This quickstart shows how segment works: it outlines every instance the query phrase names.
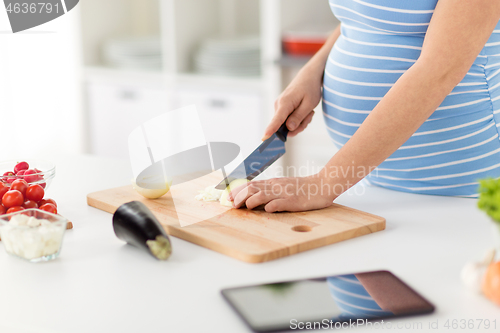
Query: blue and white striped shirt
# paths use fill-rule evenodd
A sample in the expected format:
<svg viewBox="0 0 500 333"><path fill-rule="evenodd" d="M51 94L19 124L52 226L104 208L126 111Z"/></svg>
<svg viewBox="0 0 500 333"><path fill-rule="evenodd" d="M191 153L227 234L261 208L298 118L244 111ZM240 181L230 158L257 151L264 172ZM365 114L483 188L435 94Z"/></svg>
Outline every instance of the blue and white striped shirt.
<svg viewBox="0 0 500 333"><path fill-rule="evenodd" d="M366 178L371 183L392 189L415 193L473 197L477 197L478 179L489 177L500 178L500 142L498 132L500 122L500 23L493 33L463 80L458 84L426 122L394 153ZM405 71L409 69L419 57L426 32L438 0L329 0L334 15L341 21L341 34L331 51L325 68L323 91L323 112L328 131L334 143L340 148L347 142L371 111Z"/></svg>
<svg viewBox="0 0 500 333"><path fill-rule="evenodd" d="M327 282L330 292L338 307L342 310L342 314L338 317L341 319L354 318L359 318L374 319L380 317L389 317L395 315L390 311L382 309L353 273L348 275L334 276L327 278Z"/></svg>

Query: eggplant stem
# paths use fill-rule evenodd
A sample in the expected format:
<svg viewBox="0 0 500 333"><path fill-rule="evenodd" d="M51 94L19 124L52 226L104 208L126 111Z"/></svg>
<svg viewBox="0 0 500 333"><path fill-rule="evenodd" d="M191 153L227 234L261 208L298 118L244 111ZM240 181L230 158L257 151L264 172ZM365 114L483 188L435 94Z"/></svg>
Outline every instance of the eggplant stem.
<svg viewBox="0 0 500 333"><path fill-rule="evenodd" d="M170 243L168 239L161 235L158 235L155 240L147 240L146 243L150 250L153 256L160 260L165 260L169 258L172 252L171 244Z"/></svg>

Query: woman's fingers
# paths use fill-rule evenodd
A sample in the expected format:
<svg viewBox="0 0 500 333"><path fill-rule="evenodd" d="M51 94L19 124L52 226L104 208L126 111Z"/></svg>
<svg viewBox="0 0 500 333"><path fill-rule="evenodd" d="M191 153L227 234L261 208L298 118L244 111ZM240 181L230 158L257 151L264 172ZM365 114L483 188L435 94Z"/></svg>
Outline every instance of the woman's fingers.
<svg viewBox="0 0 500 333"><path fill-rule="evenodd" d="M262 190L257 186L252 184L244 187L236 194L234 192L232 195L233 199L234 197L233 204L235 208L239 208L244 204L245 204L248 198Z"/></svg>
<svg viewBox="0 0 500 333"><path fill-rule="evenodd" d="M293 200L287 199L278 198L268 202L265 206L265 211L269 213L279 212L284 211L297 211L297 206L291 201Z"/></svg>
<svg viewBox="0 0 500 333"><path fill-rule="evenodd" d="M306 97L298 95L290 94L285 94L276 101L275 105L276 111L271 121L265 131L265 133L262 139L265 140L278 130L282 124L286 121L287 128L291 132L298 131L295 135L301 132L310 121L311 120L306 119L310 116L312 119L311 111L314 106L310 103ZM293 100L298 98L296 97L299 96L298 100Z"/></svg>
<svg viewBox="0 0 500 333"><path fill-rule="evenodd" d="M312 120L313 117L315 113L314 111L311 111L301 123L299 127L295 130L291 132L289 132L288 136L291 137L293 137L302 132L309 124Z"/></svg>
<svg viewBox="0 0 500 333"><path fill-rule="evenodd" d="M264 141L277 131L286 120L288 118L289 114L293 112L295 108L292 103L291 99L285 97L281 97L277 101L275 105L275 113L264 133L262 140Z"/></svg>
<svg viewBox="0 0 500 333"><path fill-rule="evenodd" d="M279 198L282 191L276 191L276 194L272 189L272 184L268 181L255 181L242 186L237 188L238 191L234 190L230 193L230 198L233 197L234 198L233 202L234 208L241 208L244 204L248 209L252 209L261 205L266 204L270 201L274 199Z"/></svg>
<svg viewBox="0 0 500 333"><path fill-rule="evenodd" d="M241 185L231 190L228 195L228 200L230 201L234 201L234 199L239 192L249 185L249 183L247 183L242 185Z"/></svg>
<svg viewBox="0 0 500 333"><path fill-rule="evenodd" d="M315 106L311 106L311 103L309 103L307 97L305 97L294 111L289 115L287 121L286 119L287 128L288 128L290 132L297 130L301 124L310 113Z"/></svg>
<svg viewBox="0 0 500 333"><path fill-rule="evenodd" d="M238 188L238 193L231 193L234 198L233 207L238 208L245 206L250 210L263 205L267 212L293 211L293 212L324 208L330 206L334 199L339 195L330 193L329 189L326 193L323 192L325 177L309 176L311 177L283 178L277 178L252 182L245 186Z"/></svg>
<svg viewBox="0 0 500 333"><path fill-rule="evenodd" d="M258 192L249 197L246 201L246 207L249 209L253 209L261 205L266 204L270 201L276 198L277 196L270 191L258 191Z"/></svg>
<svg viewBox="0 0 500 333"><path fill-rule="evenodd" d="M253 180L255 181L249 182L247 183L234 188L229 194L228 196L228 200L230 201L234 201L234 199L238 194L240 192L249 186L259 186L264 182L262 181L257 181Z"/></svg>

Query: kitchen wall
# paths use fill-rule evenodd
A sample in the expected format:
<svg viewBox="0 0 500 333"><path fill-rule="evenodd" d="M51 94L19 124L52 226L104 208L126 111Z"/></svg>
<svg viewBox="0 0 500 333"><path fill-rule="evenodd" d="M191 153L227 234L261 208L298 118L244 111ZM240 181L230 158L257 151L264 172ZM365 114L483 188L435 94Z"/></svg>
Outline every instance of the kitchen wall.
<svg viewBox="0 0 500 333"><path fill-rule="evenodd" d="M83 104L81 84L81 55L79 35L79 16L78 7L62 17L24 32L12 34L6 11L0 9L0 140L1 144L0 153L1 160L30 158L55 153L78 153L83 151Z"/></svg>

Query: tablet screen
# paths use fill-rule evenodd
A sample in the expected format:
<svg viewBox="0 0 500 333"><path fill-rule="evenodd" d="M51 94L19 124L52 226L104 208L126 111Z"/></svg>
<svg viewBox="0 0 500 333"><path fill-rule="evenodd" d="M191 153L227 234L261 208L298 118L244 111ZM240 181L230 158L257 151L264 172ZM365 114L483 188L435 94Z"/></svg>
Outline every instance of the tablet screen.
<svg viewBox="0 0 500 333"><path fill-rule="evenodd" d="M391 273L387 271L376 271L319 278L226 289L222 290L223 295L253 330L259 332L267 332L279 330L315 329L340 328L342 323L354 322L361 326L368 321L378 320L384 318L429 313L435 309L432 305Z"/></svg>

